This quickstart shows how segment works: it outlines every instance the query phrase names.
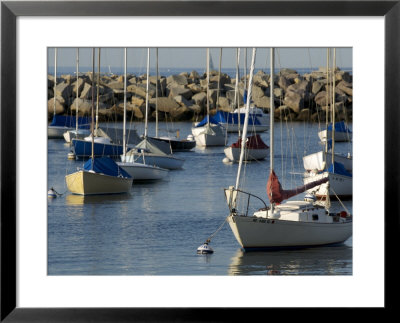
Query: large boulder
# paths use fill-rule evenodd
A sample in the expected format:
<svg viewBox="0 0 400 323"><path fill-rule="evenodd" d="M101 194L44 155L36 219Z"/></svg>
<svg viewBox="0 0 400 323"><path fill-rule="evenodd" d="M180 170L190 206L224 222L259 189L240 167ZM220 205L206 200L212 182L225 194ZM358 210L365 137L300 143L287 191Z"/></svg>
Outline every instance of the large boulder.
<svg viewBox="0 0 400 323"><path fill-rule="evenodd" d="M57 96L56 101L55 112L57 115L62 114L65 112L64 103L63 104L61 99L60 101L58 97ZM54 98L52 98L48 100L48 113L49 115L53 115L54 113Z"/></svg>
<svg viewBox="0 0 400 323"><path fill-rule="evenodd" d="M72 92L72 96L76 97L77 95L76 91L78 86L78 97L80 96L81 92L84 87L85 82L84 79L80 78L79 79L71 84Z"/></svg>
<svg viewBox="0 0 400 323"><path fill-rule="evenodd" d="M260 98L264 96L265 95L264 90L260 87L256 85L253 85L252 90L252 96L253 100L256 98Z"/></svg>
<svg viewBox="0 0 400 323"><path fill-rule="evenodd" d="M192 91L190 89L183 87L177 86L179 87L174 87L170 88L169 95L170 99L172 96L172 98L176 96L182 96L187 99L191 99L191 98L193 95Z"/></svg>
<svg viewBox="0 0 400 323"><path fill-rule="evenodd" d="M352 84L349 83L345 81L342 81L337 84L337 88L344 92L346 94L350 96L353 96L353 93Z"/></svg>
<svg viewBox="0 0 400 323"><path fill-rule="evenodd" d="M183 75L169 75L166 80L167 86L171 84L182 85L187 85L188 83L187 76Z"/></svg>
<svg viewBox="0 0 400 323"><path fill-rule="evenodd" d="M258 108L269 109L270 109L270 97L264 96L260 97L253 98L254 103Z"/></svg>
<svg viewBox="0 0 400 323"><path fill-rule="evenodd" d="M319 94L318 92L314 98L315 103L320 106L326 106L328 103L327 97L327 93L324 89L324 91L320 91Z"/></svg>
<svg viewBox="0 0 400 323"><path fill-rule="evenodd" d="M196 94L201 92L203 91L202 87L198 84L194 83L191 83L190 85L189 83L187 87L192 91L192 93Z"/></svg>
<svg viewBox="0 0 400 323"><path fill-rule="evenodd" d="M133 96L138 96L142 98L146 98L146 89L147 85L145 84L132 84L127 87L127 92L132 93ZM149 98L151 98L155 96L155 92L156 92L155 86L149 84Z"/></svg>
<svg viewBox="0 0 400 323"><path fill-rule="evenodd" d="M299 93L293 92L290 92L286 93L283 103L287 106L291 108L295 113L299 113L304 107L304 101L303 97Z"/></svg>
<svg viewBox="0 0 400 323"><path fill-rule="evenodd" d="M62 97L67 101L72 95L72 89L70 84L63 82L56 85L56 96L60 96Z"/></svg>
<svg viewBox="0 0 400 323"><path fill-rule="evenodd" d="M171 111L174 109L179 107L180 105L174 100L171 98L161 97L157 99L158 100L157 103L158 111L165 112L169 113ZM153 98L149 100L149 103L152 108L155 109L156 101L156 98Z"/></svg>
<svg viewBox="0 0 400 323"><path fill-rule="evenodd" d="M202 92L198 93L196 93L196 94L192 96L192 101L193 99L194 103L198 105L202 108L204 108L206 106L206 102L207 98L206 97L206 93Z"/></svg>

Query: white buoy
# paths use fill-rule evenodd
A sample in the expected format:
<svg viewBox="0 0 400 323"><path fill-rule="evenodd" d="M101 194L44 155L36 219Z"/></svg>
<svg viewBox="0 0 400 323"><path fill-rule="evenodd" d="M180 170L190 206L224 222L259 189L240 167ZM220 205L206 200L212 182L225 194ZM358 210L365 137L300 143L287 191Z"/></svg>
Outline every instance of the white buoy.
<svg viewBox="0 0 400 323"><path fill-rule="evenodd" d="M191 141L194 140L194 136L191 134L190 133L187 137L187 140Z"/></svg>
<svg viewBox="0 0 400 323"><path fill-rule="evenodd" d="M210 254L214 252L212 248L208 245L208 242L205 242L205 243L198 247L197 249L197 253L200 254Z"/></svg>
<svg viewBox="0 0 400 323"><path fill-rule="evenodd" d="M231 160L229 158L225 157L222 161L224 163L231 163Z"/></svg>
<svg viewBox="0 0 400 323"><path fill-rule="evenodd" d="M57 197L57 195L56 191L52 188L48 191L48 197L55 198Z"/></svg>
<svg viewBox="0 0 400 323"><path fill-rule="evenodd" d="M76 157L74 153L74 151L73 153L72 151L68 153L68 158L69 160L76 159Z"/></svg>

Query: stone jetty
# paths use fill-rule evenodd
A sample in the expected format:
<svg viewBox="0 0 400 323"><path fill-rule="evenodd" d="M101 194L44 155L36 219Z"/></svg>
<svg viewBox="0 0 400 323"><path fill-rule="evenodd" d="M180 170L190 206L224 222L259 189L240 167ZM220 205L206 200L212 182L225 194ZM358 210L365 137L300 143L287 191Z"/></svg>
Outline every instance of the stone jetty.
<svg viewBox="0 0 400 323"><path fill-rule="evenodd" d="M283 69L274 76L274 116L276 120L321 122L325 120L327 101L327 92L331 92L331 85L327 81L325 67L307 74L300 74L294 69ZM207 102L206 93L207 81L206 74L199 74L196 70L166 77L160 76L157 84L156 76L150 76L149 81L149 120L155 120L156 114L156 90L158 85L158 120L181 121L189 121L200 120L207 112ZM63 75L57 78L56 93L56 114L75 114L77 105L79 109L79 115L90 115L92 95L92 72L79 75L78 83L75 75ZM122 120L123 116L124 84L124 75L107 75L101 74L99 86L99 117L101 121ZM209 95L211 114L215 113L216 108L225 111L232 111L235 89L235 79L226 74L219 75L218 71L210 71ZM147 75L127 75L127 120L142 121L145 116ZM336 120L352 121L352 75L348 72L335 69L335 102ZM270 113L270 76L260 69L254 76L252 99L255 105ZM48 115L50 120L54 111L54 76L48 74ZM244 77L239 82L239 92L240 102L243 102L244 88ZM97 100L97 74L95 74L95 103Z"/></svg>

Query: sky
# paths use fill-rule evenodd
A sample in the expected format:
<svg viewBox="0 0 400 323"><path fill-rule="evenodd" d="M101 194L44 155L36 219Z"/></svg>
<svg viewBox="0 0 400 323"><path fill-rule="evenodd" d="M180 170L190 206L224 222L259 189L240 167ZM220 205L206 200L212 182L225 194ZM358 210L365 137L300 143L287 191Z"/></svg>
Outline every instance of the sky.
<svg viewBox="0 0 400 323"><path fill-rule="evenodd" d="M316 68L326 66L326 48L276 48L275 60L276 68ZM206 66L206 48L181 48L159 48L158 53L159 68L180 68L189 72L195 69L205 70ZM100 64L102 68L109 68L111 71L116 70L120 71L124 65L124 48L107 48L105 47L100 49ZM127 48L127 60L128 72L130 68L138 68L145 73L147 61L147 48ZM75 70L76 62L76 48L68 47L57 49L57 68L64 68L69 67ZM352 48L336 48L336 64L339 68L346 69L352 68ZM264 69L269 68L270 52L270 48L257 48L255 69ZM92 65L91 60L92 48L79 48L79 67L81 72L86 72ZM235 68L235 62L236 48L222 48L222 58L221 62L222 68ZM220 48L210 48L210 55L215 69L217 70L219 66ZM54 71L54 48L48 48L48 66L49 72ZM154 69L156 65L155 56L156 48L150 48L150 67ZM250 67L252 48L247 48L247 67ZM244 57L245 49L241 48L240 66L244 68ZM95 60L96 67L98 58L96 49Z"/></svg>

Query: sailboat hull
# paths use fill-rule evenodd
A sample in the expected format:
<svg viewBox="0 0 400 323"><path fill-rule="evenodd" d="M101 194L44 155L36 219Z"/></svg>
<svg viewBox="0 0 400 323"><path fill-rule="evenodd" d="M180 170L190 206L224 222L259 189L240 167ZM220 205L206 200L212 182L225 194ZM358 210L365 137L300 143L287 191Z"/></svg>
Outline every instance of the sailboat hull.
<svg viewBox="0 0 400 323"><path fill-rule="evenodd" d="M165 142L169 144L173 152L182 151L188 151L192 149L196 146L196 142L195 140L191 140L185 139L180 140L176 138L164 137L150 137L153 139L159 141Z"/></svg>
<svg viewBox="0 0 400 323"><path fill-rule="evenodd" d="M303 157L303 165L306 171L311 171L315 170L320 171L327 169L332 165L332 153L330 152L326 153L326 161L325 160L325 155L323 151L319 151L319 152L308 155ZM347 171L352 172L352 158L336 154L335 153L334 158L335 162L341 163ZM327 160L327 166L326 164Z"/></svg>
<svg viewBox="0 0 400 323"><path fill-rule="evenodd" d="M195 137L196 143L196 145L205 147L208 146L224 146L225 144L225 137L212 135L211 134L203 133Z"/></svg>
<svg viewBox="0 0 400 323"><path fill-rule="evenodd" d="M335 139L334 137L335 142L347 142L352 140L352 133L346 132L335 131ZM319 131L318 135L321 141L326 141L327 137L328 139L332 139L332 131L328 130L324 130L320 132Z"/></svg>
<svg viewBox="0 0 400 323"><path fill-rule="evenodd" d="M74 130L69 130L65 132L64 132L63 136L65 140L67 143L71 143L72 139L83 139L91 134L89 129L78 129L78 131Z"/></svg>
<svg viewBox="0 0 400 323"><path fill-rule="evenodd" d="M117 165L122 168L130 175L131 175L134 180L135 181L158 180L165 178L168 174L170 172L166 169L161 168L149 165L138 163L128 163L118 162Z"/></svg>
<svg viewBox="0 0 400 323"><path fill-rule="evenodd" d="M324 223L320 223L293 221L289 221L273 219L265 219L252 216L228 216L228 222L235 237L239 243L245 250L269 248L294 248L335 244L345 242L352 234L352 222Z"/></svg>
<svg viewBox="0 0 400 323"><path fill-rule="evenodd" d="M319 174L310 174L304 178L304 184L307 184L311 182L317 181L328 176L329 178L328 182L322 184L307 191L309 193L315 194L316 198L326 198L329 194L329 197L334 198L338 197L341 199L348 199L352 198L352 177L338 174L334 174L327 172Z"/></svg>
<svg viewBox="0 0 400 323"><path fill-rule="evenodd" d="M184 160L179 158L168 155L159 155L148 153L139 153L135 154L133 153L129 153L125 157L121 156L121 161L130 163L134 162L144 164L156 166L165 169L174 170L183 168Z"/></svg>
<svg viewBox="0 0 400 323"><path fill-rule="evenodd" d="M266 158L268 156L269 150L267 149L247 149L245 150L244 159L246 161L257 160L261 160ZM229 147L223 150L225 154L228 159L235 162L239 161L240 157L240 148Z"/></svg>
<svg viewBox="0 0 400 323"><path fill-rule="evenodd" d="M71 131L75 129L61 126L48 126L48 138L51 139L62 139L65 137L63 136L66 131Z"/></svg>
<svg viewBox="0 0 400 323"><path fill-rule="evenodd" d="M250 128L252 132L256 132L256 133L268 131L269 127L267 124L261 124L259 125L249 125ZM225 128L227 132L232 133L237 133L239 129L239 128L238 124L233 124L221 123L219 124ZM243 130L243 126L241 123L240 128L241 133Z"/></svg>
<svg viewBox="0 0 400 323"><path fill-rule="evenodd" d="M87 195L110 194L115 194L128 193L132 185L133 179L129 178L105 175L105 174L82 170L66 176L65 178L67 187L71 193L79 195Z"/></svg>
<svg viewBox="0 0 400 323"><path fill-rule="evenodd" d="M94 144L94 156L97 157L107 156L115 158L120 156L123 152L123 146L121 145L111 144L96 142ZM76 139L72 139L72 143L74 148L75 155L79 158L91 157L92 153L92 142L84 140Z"/></svg>

